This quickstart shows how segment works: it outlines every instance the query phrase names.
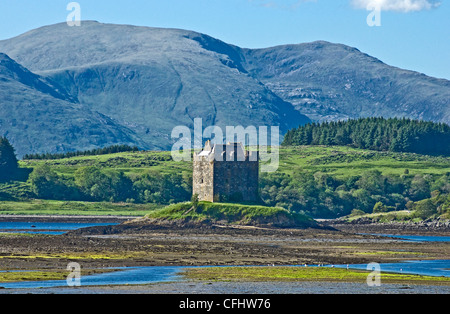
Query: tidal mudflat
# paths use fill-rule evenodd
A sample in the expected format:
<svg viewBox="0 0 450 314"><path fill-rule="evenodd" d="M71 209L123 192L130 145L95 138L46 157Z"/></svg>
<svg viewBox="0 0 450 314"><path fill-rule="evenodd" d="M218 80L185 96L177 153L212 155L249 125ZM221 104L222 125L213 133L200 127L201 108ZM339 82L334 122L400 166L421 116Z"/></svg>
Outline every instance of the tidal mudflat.
<svg viewBox="0 0 450 314"><path fill-rule="evenodd" d="M172 266L261 266L270 267L290 265L332 265L382 263L393 263L411 260L446 260L450 255L450 242L429 242L411 241L369 234L371 230L346 231L332 228L310 229L303 230L293 229L237 228L218 226L210 226L191 228L156 225L120 225L98 226L69 232L62 235L22 234L1 234L0 271L57 271L64 272L70 262L79 263L82 271L87 270L126 267ZM165 293L169 291L183 293L197 293L219 291L228 287L230 293L274 293L321 293L325 291L336 293L367 291L361 287L368 285L360 282L332 282L324 280L313 280L298 279L293 280L264 280L269 283L266 289L254 288L262 286L253 279L234 282L227 279L201 278L174 283L157 283L129 286L80 287L72 290L52 288L63 293L89 293L96 291L102 293ZM427 292L448 293L448 281L441 282L385 283L392 285L392 289L382 290L387 293L420 293ZM2 289L0 293L14 293L16 290ZM314 287L318 288L309 291L301 287ZM34 275L32 280L46 280ZM24 276L18 280L25 281L30 280ZM334 290L337 285L341 286L341 290ZM31 292L43 293L45 289ZM450 235L441 231L440 236Z"/></svg>

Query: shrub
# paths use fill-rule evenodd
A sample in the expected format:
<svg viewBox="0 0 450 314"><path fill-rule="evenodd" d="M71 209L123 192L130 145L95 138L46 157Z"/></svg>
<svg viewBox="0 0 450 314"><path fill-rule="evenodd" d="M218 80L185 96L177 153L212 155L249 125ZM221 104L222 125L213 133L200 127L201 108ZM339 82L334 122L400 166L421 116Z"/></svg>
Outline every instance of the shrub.
<svg viewBox="0 0 450 314"><path fill-rule="evenodd" d="M437 208L436 206L431 199L426 199L415 203L414 208L414 217L420 218L422 219L426 219L433 215L437 213Z"/></svg>

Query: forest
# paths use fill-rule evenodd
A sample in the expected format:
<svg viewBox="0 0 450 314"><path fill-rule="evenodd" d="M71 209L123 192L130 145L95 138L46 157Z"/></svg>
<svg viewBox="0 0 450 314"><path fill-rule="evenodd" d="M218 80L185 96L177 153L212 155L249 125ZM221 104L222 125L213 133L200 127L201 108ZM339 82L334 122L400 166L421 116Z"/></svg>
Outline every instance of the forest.
<svg viewBox="0 0 450 314"><path fill-rule="evenodd" d="M296 145L332 145L349 146L357 148L380 151L403 152L408 152L421 154L450 156L450 126L446 124L417 120L393 118L388 119L387 118L363 118L352 120L335 122L313 123L288 131L284 138L283 145L287 146Z"/></svg>

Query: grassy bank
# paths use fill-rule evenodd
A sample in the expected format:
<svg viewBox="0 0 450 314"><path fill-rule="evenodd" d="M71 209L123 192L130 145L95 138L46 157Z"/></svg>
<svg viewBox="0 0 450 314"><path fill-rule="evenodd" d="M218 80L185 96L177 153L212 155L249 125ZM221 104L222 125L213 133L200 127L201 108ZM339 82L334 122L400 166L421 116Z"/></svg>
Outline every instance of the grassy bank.
<svg viewBox="0 0 450 314"><path fill-rule="evenodd" d="M162 207L161 205L153 204L140 204L118 203L96 202L55 201L53 200L31 200L27 201L4 201L0 202L0 215L62 215L85 216L142 216L149 212Z"/></svg>
<svg viewBox="0 0 450 314"><path fill-rule="evenodd" d="M178 220L183 221L190 220L215 223L222 223L240 225L263 225L279 227L312 227L316 226L315 221L309 217L305 215L294 213L282 208L251 205L221 203L199 202L196 206L191 202L186 202L168 206L160 210L154 211L146 216L146 218L162 219L167 220Z"/></svg>
<svg viewBox="0 0 450 314"><path fill-rule="evenodd" d="M201 268L189 269L184 272L185 277L192 280L207 281L280 281L284 282L303 281L351 282L367 282L367 278L370 272L366 271L349 270L345 269L324 267L210 267L206 268ZM450 278L387 273L381 273L381 283L423 284L437 284L450 285Z"/></svg>

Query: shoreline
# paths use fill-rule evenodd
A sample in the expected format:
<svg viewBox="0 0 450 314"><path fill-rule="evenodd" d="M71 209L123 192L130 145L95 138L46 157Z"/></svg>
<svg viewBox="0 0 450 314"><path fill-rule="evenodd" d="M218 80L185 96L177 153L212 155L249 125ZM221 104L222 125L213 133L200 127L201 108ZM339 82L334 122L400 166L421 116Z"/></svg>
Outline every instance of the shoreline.
<svg viewBox="0 0 450 314"><path fill-rule="evenodd" d="M450 236L450 221L440 225L438 221L416 223L412 222L399 222L377 223L370 222L362 223L346 222L339 219L326 220L318 219L317 221L322 228L333 229L349 233L362 234L362 233L369 234L373 233L378 234L420 235ZM144 216L126 215L45 215L39 214L31 215L10 215L0 214L0 222L23 222L72 223L83 222L102 223L116 223L120 224L138 219ZM288 230L291 228L272 228L262 227L259 229L276 230ZM238 228L250 228L252 227L238 226ZM179 225L173 224L172 226L179 228ZM295 230L306 230L304 229L292 229Z"/></svg>

